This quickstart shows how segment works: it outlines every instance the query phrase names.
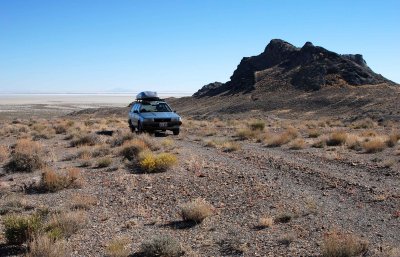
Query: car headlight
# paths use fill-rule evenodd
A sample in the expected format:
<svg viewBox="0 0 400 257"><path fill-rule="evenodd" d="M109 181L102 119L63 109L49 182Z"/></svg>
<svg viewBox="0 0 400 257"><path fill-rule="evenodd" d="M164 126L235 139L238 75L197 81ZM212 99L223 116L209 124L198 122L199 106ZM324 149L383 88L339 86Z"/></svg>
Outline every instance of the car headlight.
<svg viewBox="0 0 400 257"><path fill-rule="evenodd" d="M172 121L181 121L181 117L175 117L170 120Z"/></svg>

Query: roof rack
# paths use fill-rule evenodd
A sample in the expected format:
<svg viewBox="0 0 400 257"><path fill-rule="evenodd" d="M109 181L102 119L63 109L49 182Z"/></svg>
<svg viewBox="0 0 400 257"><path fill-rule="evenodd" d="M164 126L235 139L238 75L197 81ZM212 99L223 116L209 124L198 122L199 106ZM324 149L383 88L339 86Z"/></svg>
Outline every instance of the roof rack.
<svg viewBox="0 0 400 257"><path fill-rule="evenodd" d="M137 94L136 99L137 100L143 100L141 101L145 100L150 101L160 100L160 98L158 96L157 92L151 91L144 91Z"/></svg>

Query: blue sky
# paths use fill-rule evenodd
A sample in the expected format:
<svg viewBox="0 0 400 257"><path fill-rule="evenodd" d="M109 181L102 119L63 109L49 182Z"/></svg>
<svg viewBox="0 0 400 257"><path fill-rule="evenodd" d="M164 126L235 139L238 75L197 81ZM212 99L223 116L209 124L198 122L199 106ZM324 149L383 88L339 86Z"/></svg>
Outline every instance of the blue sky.
<svg viewBox="0 0 400 257"><path fill-rule="evenodd" d="M98 92L120 88L136 91L147 89L162 91L194 92L204 84L215 81L227 82L242 57L260 54L272 38L281 38L299 47L308 41L339 53L361 53L373 70L396 82L400 82L400 53L399 49L400 35L400 1L370 1L366 0L342 1L259 0L225 1L221 0L153 1L116 0L112 1L69 0L63 1L0 0L0 92Z"/></svg>

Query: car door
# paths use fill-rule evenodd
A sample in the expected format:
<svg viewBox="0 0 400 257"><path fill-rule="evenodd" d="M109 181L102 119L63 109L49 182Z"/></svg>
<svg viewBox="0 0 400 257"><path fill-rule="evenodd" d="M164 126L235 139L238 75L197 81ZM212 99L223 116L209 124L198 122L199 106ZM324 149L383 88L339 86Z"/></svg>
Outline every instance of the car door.
<svg viewBox="0 0 400 257"><path fill-rule="evenodd" d="M136 126L138 125L139 117L140 104L138 103L134 105L132 116L132 123L135 127Z"/></svg>

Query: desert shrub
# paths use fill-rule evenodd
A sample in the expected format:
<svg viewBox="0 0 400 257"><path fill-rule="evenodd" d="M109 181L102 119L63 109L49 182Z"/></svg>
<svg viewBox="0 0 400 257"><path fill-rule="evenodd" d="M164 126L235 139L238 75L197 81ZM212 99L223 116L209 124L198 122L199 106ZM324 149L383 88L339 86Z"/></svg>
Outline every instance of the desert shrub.
<svg viewBox="0 0 400 257"><path fill-rule="evenodd" d="M265 122L263 121L255 121L251 123L250 122L249 126L251 130L256 131L256 130L263 131L265 127Z"/></svg>
<svg viewBox="0 0 400 257"><path fill-rule="evenodd" d="M373 120L369 118L367 118L360 120L356 121L351 124L351 127L355 129L369 129L373 128L377 126L377 123L373 121Z"/></svg>
<svg viewBox="0 0 400 257"><path fill-rule="evenodd" d="M141 169L145 172L150 172L148 173L157 172L163 172L167 170L173 166L177 164L177 160L176 156L170 153L164 153L156 154L150 151L144 151L139 154L139 165Z"/></svg>
<svg viewBox="0 0 400 257"><path fill-rule="evenodd" d="M311 146L315 148L324 148L326 145L326 140L321 140L323 139L319 140L318 140L314 142Z"/></svg>
<svg viewBox="0 0 400 257"><path fill-rule="evenodd" d="M345 234L334 231L325 235L322 246L322 256L327 257L351 257L358 256L364 253L368 250L368 243L351 234Z"/></svg>
<svg viewBox="0 0 400 257"><path fill-rule="evenodd" d="M167 138L161 141L161 145L165 148L173 148L174 146L174 140L170 139L171 138Z"/></svg>
<svg viewBox="0 0 400 257"><path fill-rule="evenodd" d="M207 140L206 142L205 140L205 146L207 147L209 147L218 148L216 147L222 143L216 140Z"/></svg>
<svg viewBox="0 0 400 257"><path fill-rule="evenodd" d="M67 128L65 124L59 124L55 126L54 125L54 130L56 134L65 134L67 132Z"/></svg>
<svg viewBox="0 0 400 257"><path fill-rule="evenodd" d="M115 147L123 145L126 141L129 141L133 139L134 138L134 134L130 132L125 133L119 134L110 142L111 147Z"/></svg>
<svg viewBox="0 0 400 257"><path fill-rule="evenodd" d="M259 218L257 225L258 228L262 229L267 228L272 226L274 222L273 218L269 217L263 217Z"/></svg>
<svg viewBox="0 0 400 257"><path fill-rule="evenodd" d="M148 146L145 141L139 139L135 139L124 143L121 148L120 155L129 160L133 160L137 158L140 152L144 151L144 150L148 149Z"/></svg>
<svg viewBox="0 0 400 257"><path fill-rule="evenodd" d="M376 131L372 130L365 130L361 132L360 135L360 136L365 137L376 137L378 135Z"/></svg>
<svg viewBox="0 0 400 257"><path fill-rule="evenodd" d="M207 202L203 199L200 199L200 198L185 204L181 206L181 209L180 214L183 220L188 221L192 221L197 223L201 223L204 219L212 215L213 211L213 209L212 205Z"/></svg>
<svg viewBox="0 0 400 257"><path fill-rule="evenodd" d="M362 140L358 136L353 134L349 134L346 139L346 144L347 148L358 151L361 150L362 147L361 146Z"/></svg>
<svg viewBox="0 0 400 257"><path fill-rule="evenodd" d="M91 156L95 158L98 157L103 157L110 154L111 152L109 147L104 145L96 147L91 151Z"/></svg>
<svg viewBox="0 0 400 257"><path fill-rule="evenodd" d="M0 163L2 163L7 160L9 156L9 152L8 147L1 145L0 146Z"/></svg>
<svg viewBox="0 0 400 257"><path fill-rule="evenodd" d="M389 147L393 147L397 144L400 139L400 132L398 131L393 131L389 136L387 140L386 141L387 146Z"/></svg>
<svg viewBox="0 0 400 257"><path fill-rule="evenodd" d="M221 148L222 148L224 152L230 152L237 151L241 149L241 144L238 143L233 141L228 141L224 142L221 146Z"/></svg>
<svg viewBox="0 0 400 257"><path fill-rule="evenodd" d="M385 140L382 140L384 139L377 137L379 138L374 138L365 142L362 143L362 147L363 147L366 153L374 153L382 151L386 148L387 144L386 146Z"/></svg>
<svg viewBox="0 0 400 257"><path fill-rule="evenodd" d="M256 136L256 132L255 131L248 128L244 128L246 129L241 129L237 131L236 136L240 140L244 140L254 138Z"/></svg>
<svg viewBox="0 0 400 257"><path fill-rule="evenodd" d="M138 141L139 140L142 140L147 146L147 147L153 151L157 151L157 150L161 149L159 142L153 137L146 133L143 133L137 136Z"/></svg>
<svg viewBox="0 0 400 257"><path fill-rule="evenodd" d="M291 221L293 217L294 216L290 213L284 212L279 214L274 218L274 222L279 223L287 223Z"/></svg>
<svg viewBox="0 0 400 257"><path fill-rule="evenodd" d="M9 213L13 213L20 212L34 208L34 207L29 204L28 203L24 198L15 196L8 196L0 206L0 215L3 215Z"/></svg>
<svg viewBox="0 0 400 257"><path fill-rule="evenodd" d="M294 139L298 137L299 134L297 129L293 128L294 127L289 127L283 132L279 134L271 135L268 139L267 137L266 142L267 146L272 147L277 147L288 143Z"/></svg>
<svg viewBox="0 0 400 257"><path fill-rule="evenodd" d="M72 196L70 205L71 207L71 209L76 209L89 210L91 206L96 205L97 203L97 198L93 196L89 195L79 194L75 194L77 195Z"/></svg>
<svg viewBox="0 0 400 257"><path fill-rule="evenodd" d="M42 153L43 148L41 144L39 142L35 142L31 140L25 138L23 139L19 139L16 143L14 147L14 152L21 153L34 154L38 154Z"/></svg>
<svg viewBox="0 0 400 257"><path fill-rule="evenodd" d="M147 242L142 243L141 248L141 252L142 252L144 256L155 257L163 256L164 257L175 257L180 256L184 253L183 252L182 248L179 242L175 239L169 236L156 236L151 240Z"/></svg>
<svg viewBox="0 0 400 257"><path fill-rule="evenodd" d="M41 132L45 130L46 128L47 130L47 126L42 123L37 123L32 125L32 130L36 131L37 132Z"/></svg>
<svg viewBox="0 0 400 257"><path fill-rule="evenodd" d="M90 135L85 135L71 141L70 144L72 147L76 147L86 145L91 146L95 145L98 141L98 137L96 135L88 134Z"/></svg>
<svg viewBox="0 0 400 257"><path fill-rule="evenodd" d="M316 129L309 129L308 132L308 137L311 138L316 138L320 136L322 134L320 130Z"/></svg>
<svg viewBox="0 0 400 257"><path fill-rule="evenodd" d="M86 212L77 210L79 211L73 211L57 213L51 216L45 229L50 237L55 239L63 237L69 237L75 233L80 229L86 225L87 221L87 216Z"/></svg>
<svg viewBox="0 0 400 257"><path fill-rule="evenodd" d="M100 158L97 162L97 167L100 168L104 168L110 166L112 163L112 158L108 157L104 157Z"/></svg>
<svg viewBox="0 0 400 257"><path fill-rule="evenodd" d="M30 257L62 257L69 256L69 252L67 246L67 244L65 240L55 240L46 235L36 235L29 243L29 252L27 256Z"/></svg>
<svg viewBox="0 0 400 257"><path fill-rule="evenodd" d="M31 133L34 141L37 141L41 139L49 139L53 138L56 133L54 129L52 128L46 128L45 130L38 132L34 131Z"/></svg>
<svg viewBox="0 0 400 257"><path fill-rule="evenodd" d="M295 140L290 144L289 148L293 150L297 150L304 149L306 147L306 143L303 138L299 138Z"/></svg>
<svg viewBox="0 0 400 257"><path fill-rule="evenodd" d="M125 257L129 256L130 252L129 245L129 240L126 238L115 238L117 239L113 239L106 247L106 252L107 256L112 257Z"/></svg>
<svg viewBox="0 0 400 257"><path fill-rule="evenodd" d="M26 153L14 152L11 156L11 158L5 167L5 170L9 172L31 172L44 166L44 163L40 156L34 153L32 154Z"/></svg>
<svg viewBox="0 0 400 257"><path fill-rule="evenodd" d="M346 143L347 137L348 136L346 132L333 132L329 137L326 142L326 145L331 146L337 146L342 145Z"/></svg>
<svg viewBox="0 0 400 257"><path fill-rule="evenodd" d="M37 231L39 231L42 226L42 221L39 215L34 215L28 216L16 215L9 215L4 218L3 222L5 231L4 232L7 243L15 245L24 243L30 239Z"/></svg>
<svg viewBox="0 0 400 257"><path fill-rule="evenodd" d="M68 169L66 173L57 173L53 170L47 168L42 174L40 185L40 190L48 192L55 192L67 188L79 188L81 185L81 177L79 169L73 168Z"/></svg>

